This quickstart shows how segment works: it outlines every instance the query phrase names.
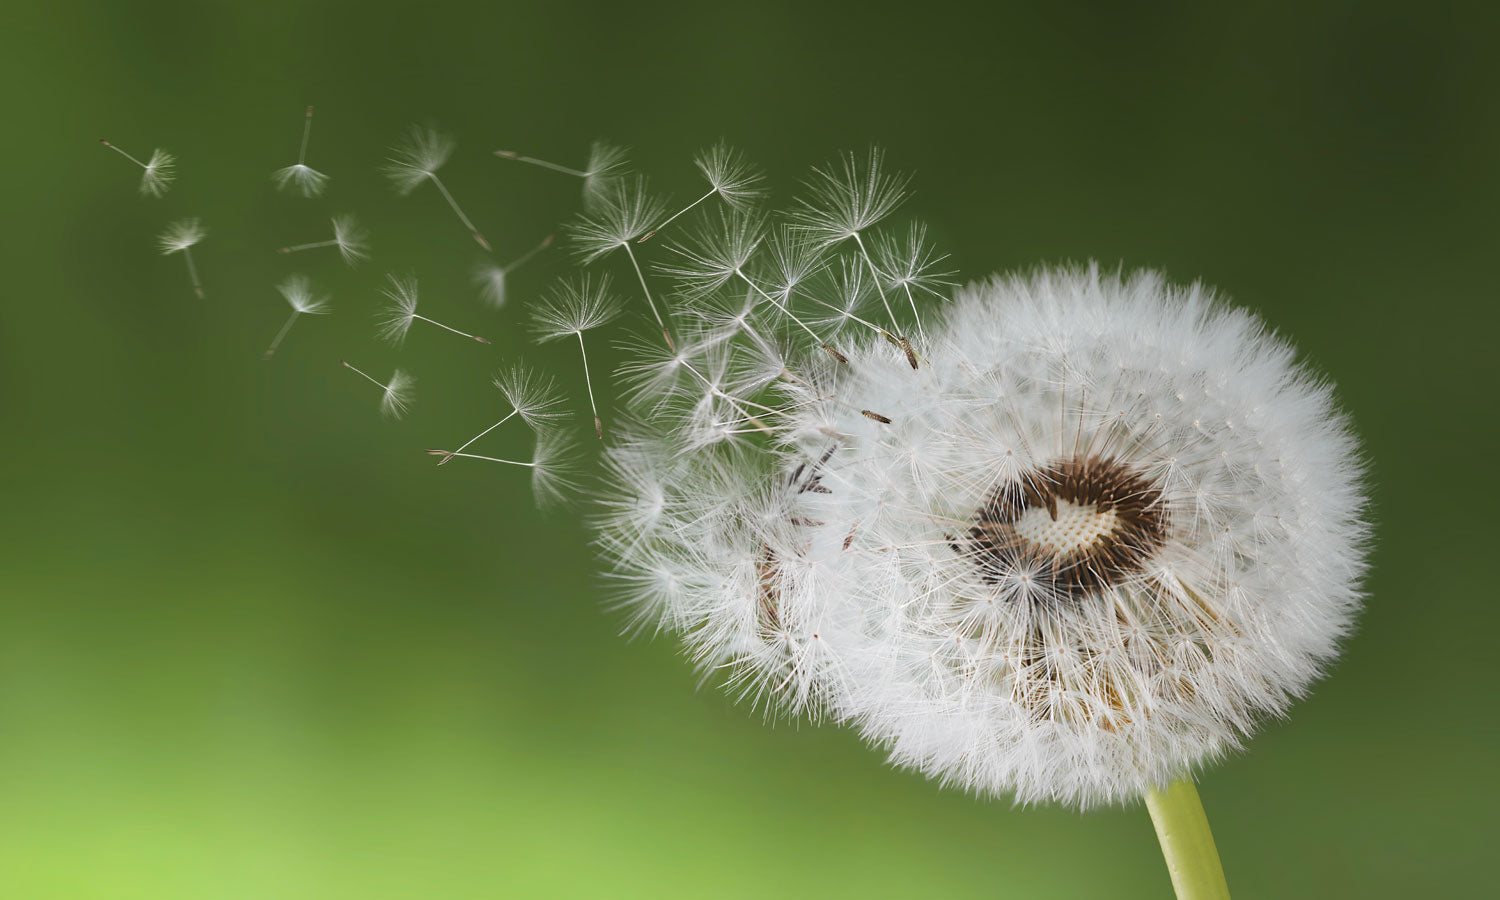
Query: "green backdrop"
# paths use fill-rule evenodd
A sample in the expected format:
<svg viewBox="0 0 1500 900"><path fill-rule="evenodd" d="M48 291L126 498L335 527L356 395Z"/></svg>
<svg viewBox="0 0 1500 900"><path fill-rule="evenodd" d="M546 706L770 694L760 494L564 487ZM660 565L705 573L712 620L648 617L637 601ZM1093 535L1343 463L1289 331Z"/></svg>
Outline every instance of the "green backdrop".
<svg viewBox="0 0 1500 900"><path fill-rule="evenodd" d="M847 731L763 721L698 681L669 640L624 642L602 596L577 516L536 516L523 477L482 464L434 467L420 449L468 436L499 408L487 374L519 353L576 379L568 349L527 347L522 304L567 262L556 252L516 276L509 308L484 310L466 279L479 254L430 188L396 198L374 169L408 123L436 121L460 140L446 180L504 258L529 246L576 205L576 183L489 156L498 146L574 161L592 137L613 137L678 197L696 187L689 155L722 135L765 165L785 195L810 164L875 141L917 179L913 204L968 277L1043 261L1099 259L1212 282L1295 338L1309 360L1335 377L1368 445L1379 528L1368 610L1331 679L1200 782L1231 885L1240 897L1477 896L1492 888L1497 795L1494 387L1500 136L1494 5L1329 2L1285 5L862 5L371 3L15 3L0 13L6 127L0 313L0 898L90 898L897 897L1164 897L1169 883L1143 808L1079 813L975 799L893 770ZM493 348L417 332L399 354L374 342L372 316L382 272L415 269L433 311L494 339ZM355 211L373 228L375 261L351 272L331 256L277 257L270 248L317 237L334 211ZM333 294L334 316L299 322L273 363L258 358L286 312L271 286L290 270L308 272ZM319 108L308 161L334 177L321 201L275 194L268 172L293 161L305 104ZM382 376L399 362L421 378L415 413L397 424L378 418L375 389L335 365L342 356ZM212 231L196 255L209 297L193 298L180 259L157 256L152 239L171 217L200 215ZM105 136L138 155L160 145L180 156L180 179L164 200L135 196L136 171L95 142Z"/></svg>

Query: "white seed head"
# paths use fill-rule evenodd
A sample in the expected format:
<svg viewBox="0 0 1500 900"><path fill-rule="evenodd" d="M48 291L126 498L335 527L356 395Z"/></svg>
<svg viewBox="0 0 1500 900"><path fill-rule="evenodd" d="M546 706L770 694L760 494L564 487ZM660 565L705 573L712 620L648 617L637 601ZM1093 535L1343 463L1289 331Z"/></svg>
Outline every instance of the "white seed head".
<svg viewBox="0 0 1500 900"><path fill-rule="evenodd" d="M341 214L333 217L331 221L334 234L334 240L344 261L352 267L368 257L368 232L358 224L357 218L349 214Z"/></svg>
<svg viewBox="0 0 1500 900"><path fill-rule="evenodd" d="M398 346L402 344L415 318L419 299L419 285L415 277L387 274L387 287L381 291L387 301L381 308L377 317L379 325L378 334L380 338Z"/></svg>
<svg viewBox="0 0 1500 900"><path fill-rule="evenodd" d="M553 378L539 373L517 362L495 376L493 383L513 409L533 430L555 424L569 417L568 412L562 408L563 399Z"/></svg>
<svg viewBox="0 0 1500 900"><path fill-rule="evenodd" d="M171 223L158 237L158 246L163 255L169 255L186 250L200 242L206 235L207 231L198 218L186 218Z"/></svg>
<svg viewBox="0 0 1500 900"><path fill-rule="evenodd" d="M175 177L175 159L173 155L161 149L155 149L143 168L139 189L142 195L153 197L160 197L166 193Z"/></svg>
<svg viewBox="0 0 1500 900"><path fill-rule="evenodd" d="M490 264L481 264L473 271L473 282L479 289L481 299L488 305L497 309L503 306L507 298L507 269L501 266Z"/></svg>
<svg viewBox="0 0 1500 900"><path fill-rule="evenodd" d="M293 309L300 314L319 315L330 313L329 298L315 295L313 286L309 278L300 274L293 274L284 279L277 287L278 291Z"/></svg>
<svg viewBox="0 0 1500 900"><path fill-rule="evenodd" d="M584 203L587 208L602 199L607 189L614 180L623 175L628 166L627 149L604 141L594 141L591 145L589 155L583 171L583 193Z"/></svg>
<svg viewBox="0 0 1500 900"><path fill-rule="evenodd" d="M391 149L393 155L383 170L399 194L406 195L435 175L448 160L456 146L452 139L432 129L414 126L403 141Z"/></svg>
<svg viewBox="0 0 1500 900"><path fill-rule="evenodd" d="M1296 363L1292 349L1249 313L1221 303L1203 286L1175 287L1149 271L1121 277L1086 268L1044 270L966 287L928 328L930 340L916 371L879 334L863 330L842 364L804 348L787 361L774 341L748 378L733 365L711 368L714 351L684 350L713 385L687 406L715 397L724 407L687 422L665 415L619 429L609 452L600 544L614 562L633 628L678 631L701 666L729 671L732 689L778 708L851 723L899 763L976 792L1084 807L1133 799L1237 747L1266 718L1281 715L1330 664L1360 605L1367 536L1359 448L1326 383ZM819 245L880 218L896 190L874 174L878 159L857 176L826 176L841 212L809 235ZM773 455L701 437L712 417L739 415L717 390L773 426ZM776 414L745 404L765 393L780 368ZM671 407L687 387L646 389ZM920 237L896 258L929 260ZM638 383L671 378L642 369Z"/></svg>
<svg viewBox="0 0 1500 900"><path fill-rule="evenodd" d="M398 368L394 372L390 380L384 387L380 408L383 415L393 419L399 419L408 411L413 401L416 379L404 370Z"/></svg>
<svg viewBox="0 0 1500 900"><path fill-rule="evenodd" d="M533 494L539 506L545 506L563 501L570 494L578 491L578 475L577 443L567 431L551 426L538 429L532 461L532 482Z"/></svg>
<svg viewBox="0 0 1500 900"><path fill-rule="evenodd" d="M321 195L330 177L304 164L299 163L274 171L271 177L278 190L284 190L290 186L303 195L309 198Z"/></svg>
<svg viewBox="0 0 1500 900"><path fill-rule="evenodd" d="M579 334L607 323L624 311L621 301L610 292L610 279L606 276L595 278L584 275L573 279L561 281L550 290L532 312L533 328L538 340L545 342Z"/></svg>
<svg viewBox="0 0 1500 900"><path fill-rule="evenodd" d="M721 141L696 156L694 163L715 192L725 202L733 206L740 206L754 202L765 194L763 187L764 177L760 170L749 161L742 152Z"/></svg>
<svg viewBox="0 0 1500 900"><path fill-rule="evenodd" d="M648 181L642 176L616 179L601 191L595 202L575 219L568 229L576 251L585 263L590 263L632 242L648 231L662 215L665 204L650 194Z"/></svg>
<svg viewBox="0 0 1500 900"><path fill-rule="evenodd" d="M822 244L833 244L861 234L891 214L906 199L908 178L883 171L883 152L873 147L863 161L853 153L841 155L835 164L815 170L807 186L808 195L800 199L791 213L792 220L814 240Z"/></svg>

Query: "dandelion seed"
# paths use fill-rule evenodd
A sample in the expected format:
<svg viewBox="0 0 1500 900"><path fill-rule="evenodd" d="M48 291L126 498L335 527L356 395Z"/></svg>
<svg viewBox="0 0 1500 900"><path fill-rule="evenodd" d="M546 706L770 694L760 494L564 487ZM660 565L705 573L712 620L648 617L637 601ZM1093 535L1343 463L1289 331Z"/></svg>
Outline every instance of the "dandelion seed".
<svg viewBox="0 0 1500 900"><path fill-rule="evenodd" d="M413 391L416 379L400 368L395 370L390 381L386 383L381 382L341 359L340 364L381 388L383 392L380 407L382 414L389 418L398 419L408 411L413 400Z"/></svg>
<svg viewBox="0 0 1500 900"><path fill-rule="evenodd" d="M576 464L573 441L563 432L556 429L545 429L538 432L532 459L528 461L510 459L438 449L428 449L427 454L442 457L439 466L454 458L472 459L531 469L533 493L539 505L543 506L564 500L567 492L576 489L577 485L574 479Z"/></svg>
<svg viewBox="0 0 1500 900"><path fill-rule="evenodd" d="M160 149L155 149L147 162L143 163L130 154L107 140L99 139L102 145L116 152L143 169L139 190L142 195L159 198L165 194L175 177L175 159L172 154Z"/></svg>
<svg viewBox="0 0 1500 900"><path fill-rule="evenodd" d="M791 214L793 222L819 245L830 246L849 240L855 241L860 257L868 268L891 326L897 327L895 315L888 302L880 274L871 258L862 235L892 212L905 200L907 179L883 172L883 152L873 147L863 165L853 153L840 156L838 165L816 170L809 186L811 196L802 199Z"/></svg>
<svg viewBox="0 0 1500 900"><path fill-rule="evenodd" d="M323 191L328 180L328 176L306 165L305 160L313 116L313 106L307 106L305 120L298 159L294 165L277 170L271 175L279 191L283 190L289 185L294 186L305 197L311 198L320 195Z"/></svg>
<svg viewBox="0 0 1500 900"><path fill-rule="evenodd" d="M623 249L632 266L651 312L669 346L673 343L670 331L656 304L631 245L661 214L664 204L650 195L648 182L640 176L632 179L618 181L604 192L592 211L582 213L569 229L577 251L585 263L591 263L619 249Z"/></svg>
<svg viewBox="0 0 1500 900"><path fill-rule="evenodd" d="M474 274L474 281L480 288L481 298L493 308L499 308L504 305L507 293L507 280L509 274L523 265L552 244L555 235L548 234L540 243L524 254L504 266L486 265L478 267Z"/></svg>
<svg viewBox="0 0 1500 900"><path fill-rule="evenodd" d="M466 333L427 317L417 314L419 295L419 286L415 277L387 274L388 287L381 291L389 302L379 311L378 318L380 323L379 336L397 346L401 345L414 321L423 321L453 333L483 344L491 343L486 338Z"/></svg>
<svg viewBox="0 0 1500 900"><path fill-rule="evenodd" d="M192 286L197 297L203 299L205 295L190 249L206 236L206 231L198 218L188 218L171 223L158 238L159 249L165 256L181 252L185 259Z"/></svg>
<svg viewBox="0 0 1500 900"><path fill-rule="evenodd" d="M913 290L921 291L940 299L946 299L940 290L952 288L955 283L949 279L955 272L938 268L948 259L948 254L939 252L927 241L927 226L917 222L909 228L903 239L888 235L876 235L874 242L874 255L890 289L904 291L925 343Z"/></svg>
<svg viewBox="0 0 1500 900"><path fill-rule="evenodd" d="M611 181L623 173L627 165L627 149L596 140L591 146L587 163L583 169L572 168L507 150L493 151L497 156L580 178L583 182L583 195L585 207L589 208L600 199Z"/></svg>
<svg viewBox="0 0 1500 900"><path fill-rule="evenodd" d="M619 315L622 310L620 301L609 293L610 283L607 276L593 281L586 275L575 280L562 282L546 296L533 312L533 328L539 341L546 342L572 336L578 339L586 382L586 387L594 419L596 437L603 439L603 428L594 394L583 333L607 323Z"/></svg>
<svg viewBox="0 0 1500 900"><path fill-rule="evenodd" d="M513 418L518 417L535 430L552 425L568 415L561 407L562 399L552 378L538 375L524 366L517 364L497 375L493 382L509 404L511 410L505 416L461 445L447 457L439 461L438 465L446 464L451 458Z"/></svg>
<svg viewBox="0 0 1500 900"><path fill-rule="evenodd" d="M476 242L488 252L492 248L462 210L438 175L438 171L450 158L456 144L450 138L434 130L414 126L405 141L392 149L394 155L384 170L400 195L405 196L428 180L437 188L461 222L469 231Z"/></svg>
<svg viewBox="0 0 1500 900"><path fill-rule="evenodd" d="M739 207L754 201L764 193L760 186L765 177L739 152L722 141L695 157L695 165L709 183L710 190L638 238L637 243L643 243L669 224L701 203L716 195L732 207Z"/></svg>
<svg viewBox="0 0 1500 900"><path fill-rule="evenodd" d="M310 279L300 275L291 275L276 287L278 291L292 308L292 312L263 355L263 359L270 360L280 344L300 315L324 315L331 312L327 297L315 296Z"/></svg>
<svg viewBox="0 0 1500 900"><path fill-rule="evenodd" d="M359 226L354 216L345 214L334 216L331 220L332 230L334 235L332 239L300 244L280 248L276 251L282 255L312 249L336 246L346 264L352 267L362 260L368 258L367 232Z"/></svg>

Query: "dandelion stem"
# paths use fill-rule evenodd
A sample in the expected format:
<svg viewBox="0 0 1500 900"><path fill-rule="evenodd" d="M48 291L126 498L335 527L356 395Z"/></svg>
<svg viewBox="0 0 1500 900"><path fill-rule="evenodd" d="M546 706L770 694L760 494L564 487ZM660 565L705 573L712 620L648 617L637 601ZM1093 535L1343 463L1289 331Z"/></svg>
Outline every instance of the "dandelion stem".
<svg viewBox="0 0 1500 900"><path fill-rule="evenodd" d="M501 268L501 271L508 273L517 268L523 265L553 243L555 235L549 234L537 245L518 258L514 259Z"/></svg>
<svg viewBox="0 0 1500 900"><path fill-rule="evenodd" d="M428 450L427 453L431 455L441 455L445 457L444 462L453 457L461 457L488 461L518 466L536 468L537 462L526 462L458 452L442 450Z"/></svg>
<svg viewBox="0 0 1500 900"><path fill-rule="evenodd" d="M1229 892L1216 847L1196 788L1191 780L1185 778L1172 783L1165 791L1147 790L1146 800L1178 900L1229 900Z"/></svg>
<svg viewBox="0 0 1500 900"><path fill-rule="evenodd" d="M488 344L491 342L485 338L460 331L444 324L421 315L413 313L412 318L424 321L456 334L484 344Z"/></svg>
<svg viewBox="0 0 1500 900"><path fill-rule="evenodd" d="M893 329L897 327L895 317L886 297L881 281L881 277L865 247L858 231L852 233L852 236L860 250L860 254L869 270L883 305L891 322Z"/></svg>
<svg viewBox="0 0 1500 900"><path fill-rule="evenodd" d="M456 450L451 452L443 459L437 465L445 465L453 456L458 454L476 441L483 437L516 415L518 411L514 410L494 424L467 441Z"/></svg>
<svg viewBox="0 0 1500 900"><path fill-rule="evenodd" d="M263 355L263 359L269 360L273 356L279 345L294 323L300 314L300 310L294 310L288 319L277 334Z"/></svg>
<svg viewBox="0 0 1500 900"><path fill-rule="evenodd" d="M487 251L491 250L490 245L461 209L451 194L435 172L429 172L428 176L444 197L463 224L471 233L476 242Z"/></svg>
<svg viewBox="0 0 1500 900"><path fill-rule="evenodd" d="M637 239L635 243L643 243L669 224L698 205L711 197L717 192L717 187L709 191L683 208Z"/></svg>
<svg viewBox="0 0 1500 900"><path fill-rule="evenodd" d="M120 154L132 162L144 169L148 168L147 164L140 161L122 149L107 140L101 139L100 143Z"/></svg>
<svg viewBox="0 0 1500 900"><path fill-rule="evenodd" d="M197 270L192 258L190 248L184 247L182 251L184 256L190 277L191 282L197 297L203 299L205 294L199 278Z"/></svg>
<svg viewBox="0 0 1500 900"><path fill-rule="evenodd" d="M333 246L339 243L336 238L330 240L293 245L277 249L277 253L284 254L305 250Z"/></svg>
<svg viewBox="0 0 1500 900"><path fill-rule="evenodd" d="M350 364L346 361L340 360L340 364L361 376L372 383L379 387L384 391L387 389L387 385L377 380Z"/></svg>
<svg viewBox="0 0 1500 900"><path fill-rule="evenodd" d="M643 273L634 255L631 245L627 242L623 246L631 262L642 288L650 308L670 349L675 350L675 345L662 317L655 304L645 280Z"/></svg>
<svg viewBox="0 0 1500 900"><path fill-rule="evenodd" d="M306 151L308 144L313 114L313 106L308 106L306 111L305 124L297 163L300 165L304 164Z"/></svg>
<svg viewBox="0 0 1500 900"><path fill-rule="evenodd" d="M527 156L520 155L512 151L504 150L496 150L495 155L504 158L537 166L582 178L588 177L589 173L539 159Z"/></svg>
<svg viewBox="0 0 1500 900"><path fill-rule="evenodd" d="M592 387L591 377L589 369L582 331L576 331L579 342L586 382L586 387L594 417L597 438L601 441L603 436L602 427L602 420L599 416Z"/></svg>

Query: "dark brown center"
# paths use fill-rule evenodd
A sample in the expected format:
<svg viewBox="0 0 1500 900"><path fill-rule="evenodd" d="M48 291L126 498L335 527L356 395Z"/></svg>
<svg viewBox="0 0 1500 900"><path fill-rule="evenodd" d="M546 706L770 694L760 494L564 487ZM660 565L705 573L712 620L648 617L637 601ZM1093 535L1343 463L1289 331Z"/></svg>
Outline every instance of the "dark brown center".
<svg viewBox="0 0 1500 900"><path fill-rule="evenodd" d="M1144 563L1166 538L1167 516L1161 492L1143 473L1113 459L1091 457L1057 462L994 488L975 516L975 523L964 536L953 536L954 550L974 561L987 581L997 584L1030 578L1054 597L1076 599L1101 588L1118 584L1141 569Z"/></svg>

